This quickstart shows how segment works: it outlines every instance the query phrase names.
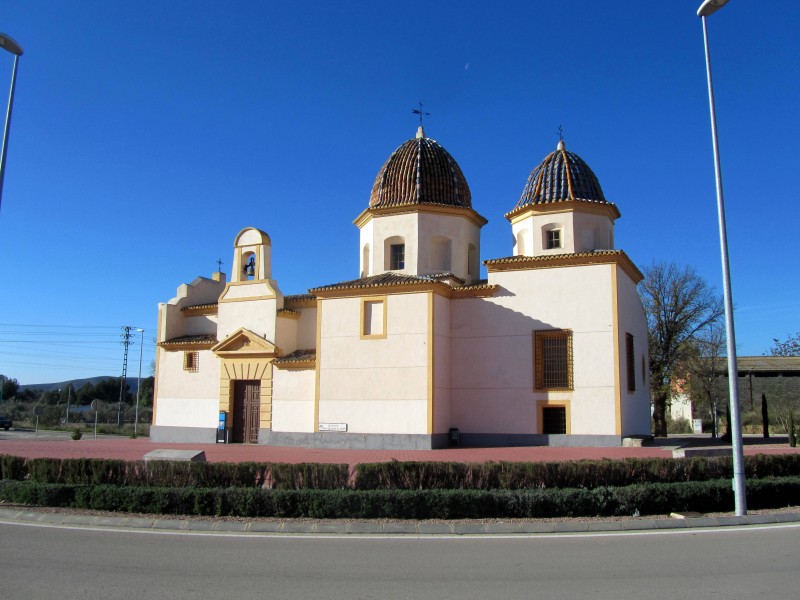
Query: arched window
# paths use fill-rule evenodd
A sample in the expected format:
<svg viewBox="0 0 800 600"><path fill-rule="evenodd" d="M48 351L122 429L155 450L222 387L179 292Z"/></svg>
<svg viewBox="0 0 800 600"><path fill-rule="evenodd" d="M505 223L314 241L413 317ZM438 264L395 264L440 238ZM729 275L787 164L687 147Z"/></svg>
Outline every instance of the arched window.
<svg viewBox="0 0 800 600"><path fill-rule="evenodd" d="M394 236L384 240L384 270L401 270L405 269L405 262L406 258L405 251L405 241L403 237L399 236Z"/></svg>
<svg viewBox="0 0 800 600"><path fill-rule="evenodd" d="M450 239L442 236L433 236L430 241L430 269L439 273L449 272L451 269L451 253L452 243Z"/></svg>
<svg viewBox="0 0 800 600"><path fill-rule="evenodd" d="M565 244L562 225L559 223L552 223L544 226L542 229L543 236L542 243L543 248L548 250L564 248Z"/></svg>
<svg viewBox="0 0 800 600"><path fill-rule="evenodd" d="M257 271L256 256L253 251L243 252L241 262L242 266L241 281L252 280L256 278Z"/></svg>
<svg viewBox="0 0 800 600"><path fill-rule="evenodd" d="M525 240L525 236L527 232L526 228L517 232L515 243L516 246L515 251L515 255L522 256L526 254Z"/></svg>
<svg viewBox="0 0 800 600"><path fill-rule="evenodd" d="M365 244L362 250L362 266L361 277L366 277L370 275L370 271L371 267L370 262L370 248L369 244Z"/></svg>
<svg viewBox="0 0 800 600"><path fill-rule="evenodd" d="M474 244L470 243L468 246L468 275L477 279L479 272L479 259L477 249Z"/></svg>

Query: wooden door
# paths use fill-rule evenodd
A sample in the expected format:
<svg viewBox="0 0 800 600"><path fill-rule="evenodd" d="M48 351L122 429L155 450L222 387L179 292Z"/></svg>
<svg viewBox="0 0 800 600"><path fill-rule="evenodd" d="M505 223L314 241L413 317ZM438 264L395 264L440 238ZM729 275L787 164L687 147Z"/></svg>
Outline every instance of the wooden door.
<svg viewBox="0 0 800 600"><path fill-rule="evenodd" d="M260 415L260 382L256 380L236 380L234 386L232 437L232 441L236 443L258 443L258 438Z"/></svg>

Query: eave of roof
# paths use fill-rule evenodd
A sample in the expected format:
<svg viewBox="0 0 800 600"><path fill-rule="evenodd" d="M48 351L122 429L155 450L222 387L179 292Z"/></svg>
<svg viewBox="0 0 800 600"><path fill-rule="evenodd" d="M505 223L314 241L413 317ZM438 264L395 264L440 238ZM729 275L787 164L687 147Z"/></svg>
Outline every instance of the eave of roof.
<svg viewBox="0 0 800 600"><path fill-rule="evenodd" d="M596 250L591 252L529 256L515 256L503 258L486 260L482 263L487 267L488 272L493 272L561 267L583 266L599 264L610 264L615 263L627 273L635 283L639 283L644 277L642 273L622 250Z"/></svg>
<svg viewBox="0 0 800 600"><path fill-rule="evenodd" d="M157 345L167 350L207 349L213 347L217 342L216 336L210 334L203 334L199 335L183 336L160 342Z"/></svg>

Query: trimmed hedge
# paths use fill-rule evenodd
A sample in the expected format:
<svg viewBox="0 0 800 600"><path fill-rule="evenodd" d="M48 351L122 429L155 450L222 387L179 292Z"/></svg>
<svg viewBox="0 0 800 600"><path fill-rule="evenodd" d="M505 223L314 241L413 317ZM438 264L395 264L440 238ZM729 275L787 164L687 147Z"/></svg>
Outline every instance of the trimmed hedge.
<svg viewBox="0 0 800 600"><path fill-rule="evenodd" d="M309 489L410 490L454 489L465 490L509 490L567 488L595 488L652 483L672 483L733 478L731 457L673 459L635 459L528 463L504 462L472 463L420 462L389 462L356 465L352 475L347 464L211 463L155 461L149 462L100 459L24 459L12 456L0 456L0 479L29 480L44 483L58 483L79 485L98 484L145 487L258 488L289 490ZM745 475L748 480L776 477L800 477L800 454L758 455L745 457Z"/></svg>
<svg viewBox="0 0 800 600"><path fill-rule="evenodd" d="M711 512L732 510L735 502L729 480L715 480L703 482L655 483L615 487L512 490L466 490L462 489L400 490L271 490L260 488L228 488L224 489L60 484L8 480L0 482L0 501L21 504L155 514L293 518L426 519L587 517L641 514L663 514L675 511ZM747 485L747 504L754 509L800 504L800 477L751 479Z"/></svg>
<svg viewBox="0 0 800 600"><path fill-rule="evenodd" d="M663 458L607 460L587 460L556 462L501 462L493 463L390 462L355 465L355 489L487 489L584 488L650 483L667 483L721 479L732 479L733 473L731 457L695 457L681 459ZM800 455L795 454L779 455L758 455L745 457L745 476L749 479L772 477L800 476Z"/></svg>
<svg viewBox="0 0 800 600"><path fill-rule="evenodd" d="M302 463L298 464L262 463L216 463L153 461L149 462L100 459L64 459L42 458L25 460L17 457L0 456L0 479L30 480L42 483L56 483L80 485L103 484L123 486L216 488L221 487L264 487L274 489L340 489L348 486L349 466L345 464Z"/></svg>

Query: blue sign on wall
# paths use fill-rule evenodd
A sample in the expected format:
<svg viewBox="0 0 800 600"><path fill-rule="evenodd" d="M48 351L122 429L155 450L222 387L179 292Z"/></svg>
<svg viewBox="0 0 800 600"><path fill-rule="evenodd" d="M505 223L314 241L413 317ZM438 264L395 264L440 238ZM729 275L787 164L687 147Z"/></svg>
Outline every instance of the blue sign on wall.
<svg viewBox="0 0 800 600"><path fill-rule="evenodd" d="M219 414L218 430L223 430L227 427L226 426L227 413L222 411Z"/></svg>

